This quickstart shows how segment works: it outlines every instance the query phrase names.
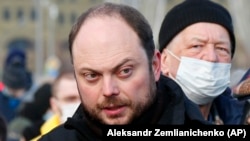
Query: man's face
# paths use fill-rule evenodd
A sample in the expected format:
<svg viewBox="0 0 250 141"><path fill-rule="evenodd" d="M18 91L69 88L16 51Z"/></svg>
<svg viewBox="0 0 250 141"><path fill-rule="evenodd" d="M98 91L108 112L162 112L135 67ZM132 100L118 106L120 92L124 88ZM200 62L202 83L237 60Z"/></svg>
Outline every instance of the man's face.
<svg viewBox="0 0 250 141"><path fill-rule="evenodd" d="M77 36L73 45L73 59L77 82L82 102L88 115L90 115L93 119L105 124L126 124L131 122L135 118L139 116L152 102L155 96L155 81L159 79L160 70L156 72L155 68L159 67L160 57L154 62L152 66L149 66L147 57L138 37L134 31L122 20L116 17L101 17L93 18L87 20L81 28ZM153 66L152 72L149 70Z"/></svg>
<svg viewBox="0 0 250 141"><path fill-rule="evenodd" d="M180 61L175 58L168 53L166 49L168 49L172 52L179 58L183 56L194 58L207 61L212 62L231 63L231 47L229 34L225 28L217 24L209 23L205 23L197 23L189 26L182 31L176 36L174 38L167 47L163 50L161 58L162 70L163 74L169 76L170 73L175 78L179 65Z"/></svg>
<svg viewBox="0 0 250 141"><path fill-rule="evenodd" d="M76 80L73 78L69 78L63 77L57 82L59 83L55 86L57 87L54 95L51 99L51 104L53 112L54 112L60 116L61 120L62 123L66 121L67 117L71 117L76 110L80 103L80 98L77 87Z"/></svg>
<svg viewBox="0 0 250 141"><path fill-rule="evenodd" d="M19 88L15 89L17 88L13 89L15 88L11 88L7 86L6 85L6 89L5 89L8 94L12 97L20 99L22 97L23 97L26 91L25 88Z"/></svg>

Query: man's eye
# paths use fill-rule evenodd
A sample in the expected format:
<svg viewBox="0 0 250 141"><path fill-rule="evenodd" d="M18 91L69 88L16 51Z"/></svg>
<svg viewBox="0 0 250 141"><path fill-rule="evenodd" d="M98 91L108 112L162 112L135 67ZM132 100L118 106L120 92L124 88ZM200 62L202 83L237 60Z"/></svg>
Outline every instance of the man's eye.
<svg viewBox="0 0 250 141"><path fill-rule="evenodd" d="M199 45L194 45L191 47L195 48L199 48L203 46Z"/></svg>
<svg viewBox="0 0 250 141"><path fill-rule="evenodd" d="M84 75L85 79L88 81L96 81L94 80L98 79L98 75L95 73L87 73L85 74Z"/></svg>
<svg viewBox="0 0 250 141"><path fill-rule="evenodd" d="M223 51L229 53L229 49L227 48L221 47L217 47L215 48L221 51Z"/></svg>
<svg viewBox="0 0 250 141"><path fill-rule="evenodd" d="M122 69L119 73L119 76L122 77L127 77L131 75L132 73L132 68L124 68L126 69Z"/></svg>
<svg viewBox="0 0 250 141"><path fill-rule="evenodd" d="M224 56L230 56L230 50L228 48L220 47L216 47L216 51L219 55Z"/></svg>

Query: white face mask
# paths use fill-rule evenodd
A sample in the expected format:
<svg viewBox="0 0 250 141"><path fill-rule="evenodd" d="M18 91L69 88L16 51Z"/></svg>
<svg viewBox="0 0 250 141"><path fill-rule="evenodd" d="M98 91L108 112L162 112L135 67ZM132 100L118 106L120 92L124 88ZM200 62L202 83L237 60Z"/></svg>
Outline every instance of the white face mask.
<svg viewBox="0 0 250 141"><path fill-rule="evenodd" d="M170 51L168 50L167 50L170 54L178 60L180 61L179 67L176 76L176 78L171 77L179 84L188 98L195 103L199 105L203 105L212 102L214 98L215 98L224 92L228 86L230 82L230 74L231 64L229 63L214 63L202 60L182 56L181 59L180 59Z"/></svg>
<svg viewBox="0 0 250 141"><path fill-rule="evenodd" d="M64 123L67 119L68 117L72 117L74 113L77 109L80 103L79 102L75 103L65 104L61 105L61 113L62 111L61 119L61 123Z"/></svg>

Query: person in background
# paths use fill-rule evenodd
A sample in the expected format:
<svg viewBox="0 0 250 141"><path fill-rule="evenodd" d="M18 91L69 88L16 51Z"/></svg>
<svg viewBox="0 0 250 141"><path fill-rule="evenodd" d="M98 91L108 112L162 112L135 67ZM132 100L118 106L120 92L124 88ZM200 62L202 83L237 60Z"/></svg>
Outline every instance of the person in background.
<svg viewBox="0 0 250 141"><path fill-rule="evenodd" d="M18 111L17 115L8 125L8 139L14 141L14 140L19 141L21 136L22 136L24 131L32 127L32 130L28 130L28 133L24 135L26 138L30 137L34 137L40 134L39 127L43 124L45 120L43 117L47 111L50 107L49 100L52 94L51 85L53 85L49 82L47 82L43 84L35 91L33 101L23 103L23 104ZM28 139L29 140L32 138Z"/></svg>
<svg viewBox="0 0 250 141"><path fill-rule="evenodd" d="M243 76L247 71L247 69L237 68L239 69L237 69L231 71L230 86L229 86L233 91L233 89L239 82L242 78Z"/></svg>
<svg viewBox="0 0 250 141"><path fill-rule="evenodd" d="M239 100L242 101L246 101L246 104L244 108L243 117L245 118L243 118L241 123L246 125L250 125L250 67L243 75L238 83L232 87L233 95L235 97Z"/></svg>
<svg viewBox="0 0 250 141"><path fill-rule="evenodd" d="M1 114L0 117L0 141L6 141L7 137L7 124L5 120Z"/></svg>
<svg viewBox="0 0 250 141"><path fill-rule="evenodd" d="M8 123L15 117L17 113L16 113L19 107L22 103L29 84L29 78L28 71L25 66L25 58L23 55L22 51L18 51L14 50L16 51L10 51L7 56L4 64L3 69L2 79L3 87L2 91L0 91L0 112L4 117L7 123Z"/></svg>
<svg viewBox="0 0 250 141"><path fill-rule="evenodd" d="M33 75L31 71L28 69L27 62L27 58L26 53L24 49L14 48L12 48L8 50L7 55L5 59L3 68L7 68L13 64L14 63L19 63L19 67L25 69L27 77L26 82L25 94L22 99L23 99L24 102L29 102L33 100L33 94L37 87L36 88L36 84L33 79Z"/></svg>
<svg viewBox="0 0 250 141"><path fill-rule="evenodd" d="M50 99L50 105L52 114L41 127L40 130L40 135L31 140L37 141L36 140L40 138L40 136L45 134L47 133L54 128L63 123L67 120L68 117L71 117L76 110L79 105L80 105L80 100L81 102L79 95L75 78L73 69L69 69L67 70L63 70L57 77L54 81L52 87L52 96Z"/></svg>
<svg viewBox="0 0 250 141"><path fill-rule="evenodd" d="M244 74L240 80L236 85L234 85L232 89L233 89L234 96L241 99L244 98L249 98L250 94L250 67Z"/></svg>
<svg viewBox="0 0 250 141"><path fill-rule="evenodd" d="M110 3L101 3L103 4L91 8L81 15L73 26L69 36L69 48L79 93L81 100L81 104L73 116L67 120L64 124L57 127L41 137L39 141L59 140L64 141L102 140L102 127L106 125L174 125L193 124L197 125L209 124L202 117L197 106L185 97L183 92L177 83L170 79L161 75L160 52L155 47L153 37L152 30L148 22L142 14L134 8L126 5Z"/></svg>
<svg viewBox="0 0 250 141"><path fill-rule="evenodd" d="M179 84L188 98L199 106L201 112L205 120L207 120L219 125L224 124L240 124L243 112L244 102L241 102L232 97L232 93L229 87L230 79L230 72L232 59L235 51L235 39L232 19L230 13L223 7L217 3L207 0L185 0L172 8L166 15L162 23L159 34L159 49L161 53L162 74L169 77Z"/></svg>

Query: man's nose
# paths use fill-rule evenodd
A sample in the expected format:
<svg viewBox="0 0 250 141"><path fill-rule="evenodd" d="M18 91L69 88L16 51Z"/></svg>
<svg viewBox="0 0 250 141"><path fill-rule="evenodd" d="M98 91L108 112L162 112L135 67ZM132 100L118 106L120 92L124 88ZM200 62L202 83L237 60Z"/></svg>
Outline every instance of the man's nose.
<svg viewBox="0 0 250 141"><path fill-rule="evenodd" d="M110 76L108 77L104 77L103 82L103 87L102 85L103 89L103 95L108 96L117 95L119 92L119 90L116 82L115 79Z"/></svg>
<svg viewBox="0 0 250 141"><path fill-rule="evenodd" d="M208 49L204 50L204 54L205 54L203 58L203 60L205 60L211 62L217 62L218 60L218 54L216 52L216 47L215 49L214 45L208 45L210 46L206 48Z"/></svg>

